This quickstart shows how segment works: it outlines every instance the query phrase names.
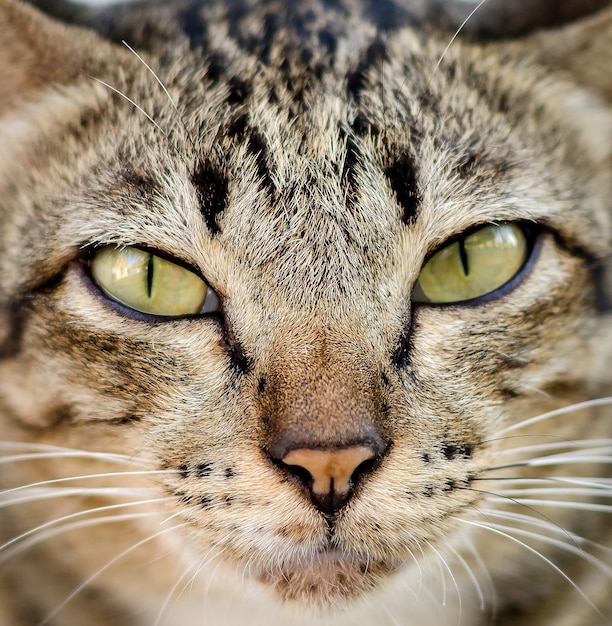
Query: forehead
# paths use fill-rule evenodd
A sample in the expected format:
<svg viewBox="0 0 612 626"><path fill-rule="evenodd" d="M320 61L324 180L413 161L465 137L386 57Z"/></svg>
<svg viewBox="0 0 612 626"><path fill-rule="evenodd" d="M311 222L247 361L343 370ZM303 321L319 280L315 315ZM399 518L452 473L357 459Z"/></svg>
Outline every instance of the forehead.
<svg viewBox="0 0 612 626"><path fill-rule="evenodd" d="M169 133L179 148L170 150L162 138L150 153L147 176L168 195L167 184L156 170L161 149L192 200L177 202L171 197L164 206L175 213L188 212L196 205L202 220L200 239L189 232L189 244L167 252L182 253L190 262L201 241L216 240L238 264L247 264L253 276L260 271L269 276L271 263L275 265L274 274L286 282L310 272L313 286L320 284L322 276L345 282L348 290L356 274L374 283L395 262L392 257L402 250L401 264L414 274L431 248L473 225L499 220L540 218L537 195L546 195L547 178L554 179L554 169L533 177L532 199L517 196L514 186L532 167L530 156L546 153L546 144L524 127L518 102L523 94L505 75L500 58L491 59L478 48L456 43L446 52L448 35L428 36L406 27L382 33L371 23L337 9L322 17L300 2L300 12L253 16L239 11L192 16L182 40L151 63L171 93L172 103L144 66L131 87L153 110L160 131ZM147 153L134 137L126 139L128 160L139 160ZM194 264L201 266L205 261L195 257Z"/></svg>

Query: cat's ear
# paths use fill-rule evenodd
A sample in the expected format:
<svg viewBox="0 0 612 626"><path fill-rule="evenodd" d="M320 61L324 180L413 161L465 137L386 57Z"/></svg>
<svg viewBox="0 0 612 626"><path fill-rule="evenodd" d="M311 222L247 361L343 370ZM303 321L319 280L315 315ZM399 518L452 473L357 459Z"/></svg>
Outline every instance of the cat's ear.
<svg viewBox="0 0 612 626"><path fill-rule="evenodd" d="M612 107L612 6L593 15L561 28L543 31L532 37L541 62L555 70L566 74L577 84L598 95Z"/></svg>
<svg viewBox="0 0 612 626"><path fill-rule="evenodd" d="M0 0L0 116L24 102L36 97L38 93L59 86L77 82L87 74L96 75L109 63L108 50L103 51L99 48L105 45L95 34L56 22L33 8L14 0Z"/></svg>

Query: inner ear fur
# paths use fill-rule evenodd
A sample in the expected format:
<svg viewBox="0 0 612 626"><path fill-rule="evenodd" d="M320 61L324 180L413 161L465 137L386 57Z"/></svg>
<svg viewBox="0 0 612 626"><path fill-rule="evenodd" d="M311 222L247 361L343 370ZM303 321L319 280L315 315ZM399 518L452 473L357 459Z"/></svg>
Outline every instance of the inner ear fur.
<svg viewBox="0 0 612 626"><path fill-rule="evenodd" d="M0 0L0 116L7 111L36 96L39 92L57 85L68 85L84 78L86 74L95 75L100 74L113 62L111 50L94 33L78 28L65 25L48 18L32 7L13 0Z"/></svg>

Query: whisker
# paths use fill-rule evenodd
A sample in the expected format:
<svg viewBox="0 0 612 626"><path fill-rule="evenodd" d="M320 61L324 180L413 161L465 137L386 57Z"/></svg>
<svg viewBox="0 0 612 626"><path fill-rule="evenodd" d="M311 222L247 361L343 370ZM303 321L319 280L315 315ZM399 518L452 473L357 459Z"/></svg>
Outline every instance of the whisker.
<svg viewBox="0 0 612 626"><path fill-rule="evenodd" d="M127 462L131 464L138 464L142 466L146 466L145 461L139 461L135 462L125 455L114 455L110 453L100 453L74 450L76 451L54 452L43 452L24 454L5 456L0 457L0 464L46 459L61 458L85 458L124 464Z"/></svg>
<svg viewBox="0 0 612 626"><path fill-rule="evenodd" d="M188 523L184 523L168 528L166 528L134 544L129 548L123 551L105 564L104 566L95 572L69 594L69 596L52 611L39 626L44 626L50 622L68 603L86 587L97 577L121 559L138 548L162 535L188 525Z"/></svg>
<svg viewBox="0 0 612 626"><path fill-rule="evenodd" d="M441 64L445 57L448 51L459 35L460 33L469 21L487 0L481 0L473 10L469 14L456 30L441 55L433 70L432 75L430 78L430 83L433 78L439 69Z"/></svg>
<svg viewBox="0 0 612 626"><path fill-rule="evenodd" d="M593 541L559 526L534 516L512 511L504 511L496 509L480 509L481 512L489 517L496 517L510 521L515 521L524 524L537 527L544 530L570 538L576 546L585 545L595 548L601 551L612 552L612 548L603 545Z"/></svg>
<svg viewBox="0 0 612 626"><path fill-rule="evenodd" d="M198 563L188 565L167 594L165 599L159 610L158 615L153 626L159 626L167 607L182 581L193 571L198 572L199 561ZM188 581L182 591L188 586L190 581ZM180 594L177 598L177 601L180 597Z"/></svg>
<svg viewBox="0 0 612 626"><path fill-rule="evenodd" d="M483 574L487 584L488 590L490 609L493 620L497 613L498 602L497 598L497 594L494 581L488 568L474 545L472 541L466 541L467 547L473 556L475 561Z"/></svg>
<svg viewBox="0 0 612 626"><path fill-rule="evenodd" d="M604 491L612 487L612 479L608 479L596 477L571 477L556 476L552 477L477 477L471 478L472 482L479 481L499 482L505 485L510 484L527 485L531 484L536 485L546 485L558 483L562 485L568 484L571 485L577 485L591 487Z"/></svg>
<svg viewBox="0 0 612 626"><path fill-rule="evenodd" d="M33 493L29 493L29 490L11 499L0 499L0 508L41 500L75 496L114 497L146 497L158 492L153 488L140 488L136 489L128 487L118 488L68 488L64 489L56 488L50 488L32 489Z"/></svg>
<svg viewBox="0 0 612 626"><path fill-rule="evenodd" d="M65 524L58 527L48 529L36 535L31 536L10 548L5 551L0 558L0 564L7 562L14 557L32 547L52 538L67 532L98 525L109 523L113 523L126 521L159 515L157 511L147 511L149 512L133 513L118 515L103 516Z"/></svg>
<svg viewBox="0 0 612 626"><path fill-rule="evenodd" d="M176 103L161 79L157 74L141 56L138 52L137 52L124 40L122 40L122 44L139 60L150 73L162 89L170 102L192 147L195 153L196 150L195 142L190 132L189 132L184 119L180 112Z"/></svg>
<svg viewBox="0 0 612 626"><path fill-rule="evenodd" d="M608 513L612 513L612 505L597 504L593 503L581 502L564 501L530 498L512 498L512 502L523 505L536 506L546 506L550 507ZM501 497L497 498L493 496L488 501L503 502L508 502L507 497Z"/></svg>
<svg viewBox="0 0 612 626"><path fill-rule="evenodd" d="M67 515L44 523L23 533L0 545L0 552L14 544L44 529L68 520L94 513L108 511L133 506L156 503L167 501L173 499L170 497L164 498L157 498L124 503L120 503L87 509L73 513Z"/></svg>
<svg viewBox="0 0 612 626"><path fill-rule="evenodd" d="M491 528L495 528L509 533L511 532L521 536L536 540L551 545L578 556L594 566L600 571L610 577L612 577L612 568L596 557L581 548L574 545L568 544L560 540L539 533L497 523L490 523Z"/></svg>
<svg viewBox="0 0 612 626"><path fill-rule="evenodd" d="M450 549L456 559L460 562L467 574L473 584L478 596L479 600L479 606L481 611L485 611L486 605L484 594L480 584L472 569L467 562L461 555L458 551L453 548L449 546L446 548Z"/></svg>
<svg viewBox="0 0 612 626"><path fill-rule="evenodd" d="M454 575L447 561L444 557L429 541L425 541L426 545L433 551L450 576L450 577L457 592L458 608L459 617L458 622L459 624L461 620L462 606L462 600L460 588ZM446 606L446 587L444 574L442 575L443 585L443 606Z"/></svg>
<svg viewBox="0 0 612 626"><path fill-rule="evenodd" d="M91 76L92 79L106 87L117 94L128 102L132 105L150 121L167 139L168 135L166 132L151 116L151 115L125 94L116 88L100 79L93 76Z"/></svg>
<svg viewBox="0 0 612 626"><path fill-rule="evenodd" d="M113 452L91 451L48 444L33 443L18 441L0 441L0 450L17 451L63 452L79 454L87 458L92 456L104 460L115 461L119 462L122 460L126 462L154 463L155 459L151 458L149 459L136 456L132 454L130 455Z"/></svg>
<svg viewBox="0 0 612 626"><path fill-rule="evenodd" d="M547 412L511 425L497 432L495 436L500 436L531 425L556 417L584 409L608 405L612 404L612 396L605 396L607 397L598 398L574 404Z"/></svg>
<svg viewBox="0 0 612 626"><path fill-rule="evenodd" d="M612 450L612 439L594 439L590 440L566 440L561 442L531 445L502 450L498 453L501 455L528 453L562 449L567 448L580 448L585 449L591 447L607 447Z"/></svg>
<svg viewBox="0 0 612 626"><path fill-rule="evenodd" d="M560 487L541 487L513 489L504 489L496 490L497 494L520 496L525 494L538 495L552 495L577 496L606 498L607 497L612 497L612 489L604 489L592 488L594 489L582 488L584 489L559 486Z"/></svg>
<svg viewBox="0 0 612 626"><path fill-rule="evenodd" d="M112 477L137 476L160 475L177 474L179 470L142 470L144 471L113 472L93 474L54 479L32 483L0 491L0 496L35 487L66 482L99 478Z"/></svg>
<svg viewBox="0 0 612 626"><path fill-rule="evenodd" d="M572 586L576 591L598 614L603 616L599 610L570 576L569 576L550 559L531 546L504 531L497 529L490 524L454 517L452 518L456 520L468 525L487 530L521 546L547 564Z"/></svg>

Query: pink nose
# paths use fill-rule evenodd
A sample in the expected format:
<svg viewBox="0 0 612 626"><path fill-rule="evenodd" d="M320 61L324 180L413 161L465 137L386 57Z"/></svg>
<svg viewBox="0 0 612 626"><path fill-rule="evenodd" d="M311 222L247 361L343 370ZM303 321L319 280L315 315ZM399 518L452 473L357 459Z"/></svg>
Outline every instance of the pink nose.
<svg viewBox="0 0 612 626"><path fill-rule="evenodd" d="M310 479L307 485L317 506L326 512L334 512L346 502L353 488L353 478L356 471L363 463L374 458L376 453L369 447L362 445L357 445L346 448L329 450L302 448L292 450L282 458L283 465L300 468L307 472Z"/></svg>

